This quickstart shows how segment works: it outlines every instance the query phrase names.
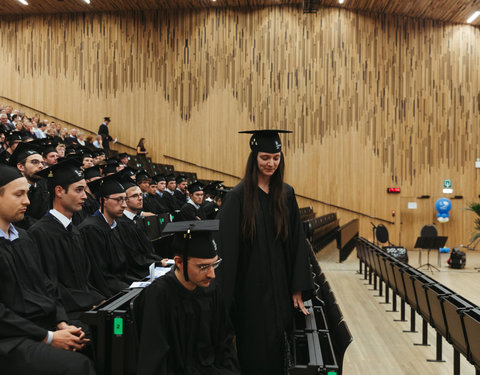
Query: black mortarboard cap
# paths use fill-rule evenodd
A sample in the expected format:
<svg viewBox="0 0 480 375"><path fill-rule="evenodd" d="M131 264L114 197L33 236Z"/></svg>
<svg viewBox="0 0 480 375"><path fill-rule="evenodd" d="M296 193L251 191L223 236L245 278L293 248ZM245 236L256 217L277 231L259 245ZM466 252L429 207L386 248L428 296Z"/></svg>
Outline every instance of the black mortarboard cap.
<svg viewBox="0 0 480 375"><path fill-rule="evenodd" d="M142 170L143 171L139 171L136 175L136 180L137 184L139 184L143 181L147 180L151 180L151 178L149 174L146 171Z"/></svg>
<svg viewBox="0 0 480 375"><path fill-rule="evenodd" d="M9 163L12 166L16 167L17 163L24 161L28 156L37 154L41 155L42 151L42 148L32 142L20 142L17 146L10 158Z"/></svg>
<svg viewBox="0 0 480 375"><path fill-rule="evenodd" d="M188 192L191 194L195 192L202 191L204 186L201 182L198 181L193 183L188 186Z"/></svg>
<svg viewBox="0 0 480 375"><path fill-rule="evenodd" d="M83 173L80 167L82 165L78 160L70 158L72 159L66 159L39 172L36 174L39 176L47 179L47 183L50 188L58 185L62 186L66 186L84 179Z"/></svg>
<svg viewBox="0 0 480 375"><path fill-rule="evenodd" d="M43 151L42 155L45 156L49 154L51 152L57 152L56 148L58 144L58 143L50 139L44 138L42 139L37 139L31 142L31 143L39 145L39 146L43 147Z"/></svg>
<svg viewBox="0 0 480 375"><path fill-rule="evenodd" d="M121 175L124 176L129 176L129 177L137 175L136 174L136 170L128 166L126 167L120 171Z"/></svg>
<svg viewBox="0 0 480 375"><path fill-rule="evenodd" d="M121 178L121 183L125 190L125 191L133 187L138 187L132 179L127 175L122 175Z"/></svg>
<svg viewBox="0 0 480 375"><path fill-rule="evenodd" d="M118 159L120 160L126 157L128 157L128 154L126 153L121 153L118 155Z"/></svg>
<svg viewBox="0 0 480 375"><path fill-rule="evenodd" d="M182 174L178 175L175 179L176 183L179 184L182 182L187 180L186 176Z"/></svg>
<svg viewBox="0 0 480 375"><path fill-rule="evenodd" d="M10 166L0 164L0 187L2 187L15 180L19 178L22 178L23 176L17 168L14 168Z"/></svg>
<svg viewBox="0 0 480 375"><path fill-rule="evenodd" d="M220 186L223 181L217 180L215 181L213 181L206 185L203 189L204 192L211 195L215 195L215 193L216 189Z"/></svg>
<svg viewBox="0 0 480 375"><path fill-rule="evenodd" d="M104 174L111 173L116 173L119 165L118 160L114 159L108 159L103 167L103 172Z"/></svg>
<svg viewBox="0 0 480 375"><path fill-rule="evenodd" d="M105 151L102 149L97 149L92 151L92 154L94 158L105 154Z"/></svg>
<svg viewBox="0 0 480 375"><path fill-rule="evenodd" d="M92 192L97 198L106 197L113 194L121 193L126 192L124 188L120 181L121 181L121 177L119 173L116 173L93 181L87 184Z"/></svg>
<svg viewBox="0 0 480 375"><path fill-rule="evenodd" d="M173 174L169 174L171 175L166 176L166 181L167 183L172 181L176 181L175 175Z"/></svg>
<svg viewBox="0 0 480 375"><path fill-rule="evenodd" d="M219 220L198 220L196 221L187 221L168 223L162 233L165 234L174 233L174 238L172 242L172 246L174 253L182 256L184 263L184 275L186 280L189 281L187 270L188 257L192 257L204 259L214 258L217 254L217 246L211 233L219 230Z"/></svg>
<svg viewBox="0 0 480 375"><path fill-rule="evenodd" d="M96 177L102 177L101 171L99 166L93 166L84 170L84 175L85 179L89 180Z"/></svg>
<svg viewBox="0 0 480 375"><path fill-rule="evenodd" d="M164 174L158 174L153 177L153 178L157 183L161 181L166 181L166 178Z"/></svg>
<svg viewBox="0 0 480 375"><path fill-rule="evenodd" d="M15 131L11 131L7 133L6 134L6 141L10 143L11 142L17 141L21 141L22 139L21 135L19 132Z"/></svg>
<svg viewBox="0 0 480 375"><path fill-rule="evenodd" d="M253 130L249 131L242 131L238 133L252 134L250 141L250 147L252 151L261 152L272 153L276 153L281 152L282 148L281 139L280 141L279 133L292 133L291 131L281 130Z"/></svg>
<svg viewBox="0 0 480 375"><path fill-rule="evenodd" d="M106 121L110 122L111 121L110 117L106 116L105 118L104 116L104 121Z"/></svg>

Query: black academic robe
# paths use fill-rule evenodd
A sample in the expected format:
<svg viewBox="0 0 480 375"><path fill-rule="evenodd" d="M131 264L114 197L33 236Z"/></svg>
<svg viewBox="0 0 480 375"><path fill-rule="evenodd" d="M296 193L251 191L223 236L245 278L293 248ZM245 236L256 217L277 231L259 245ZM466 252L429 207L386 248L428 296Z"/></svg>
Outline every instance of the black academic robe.
<svg viewBox="0 0 480 375"><path fill-rule="evenodd" d="M87 218L78 227L82 236L89 258L91 266L91 283L100 293L108 298L128 287L133 280L127 275L127 266L125 253L119 233L118 226L112 229L98 210L94 215ZM101 278L97 275L104 275Z"/></svg>
<svg viewBox="0 0 480 375"><path fill-rule="evenodd" d="M48 213L29 229L29 234L36 243L39 249L43 267L46 274L57 286L65 309L70 319L79 319L82 312L87 311L106 298L96 290L90 283L90 263L84 246L82 236L74 224L69 232L55 217ZM94 276L102 279L102 274Z"/></svg>
<svg viewBox="0 0 480 375"><path fill-rule="evenodd" d="M160 196L157 195L159 194L146 194L143 200L143 209L144 211L153 213L158 215L160 214L169 212L169 209L164 205L163 201Z"/></svg>
<svg viewBox="0 0 480 375"><path fill-rule="evenodd" d="M1 152L0 153L0 164L2 164L9 165L10 161L11 154L10 154L6 149Z"/></svg>
<svg viewBox="0 0 480 375"><path fill-rule="evenodd" d="M173 214L181 209L182 205L180 205L179 201L171 194L169 192L165 191L162 198L170 213Z"/></svg>
<svg viewBox="0 0 480 375"><path fill-rule="evenodd" d="M258 187L258 207L256 215L256 235L252 245L243 239L241 230L243 197L243 186L241 182L228 194L217 215L220 220L219 243L219 254L223 261L218 273L218 279L225 293L225 300L230 310L237 337L237 347L242 373L252 375L275 374L284 375L285 337L290 333L293 314L292 293L299 291L311 292L313 288L306 241L293 188L285 183L287 215L288 219L288 239L284 242L276 238L271 197Z"/></svg>
<svg viewBox="0 0 480 375"><path fill-rule="evenodd" d="M39 180L35 185L31 185L27 194L31 205L28 206L23 220L17 223L16 222L16 226L27 230L38 220L42 218L48 211L50 207L50 202L48 189L46 180Z"/></svg>
<svg viewBox="0 0 480 375"><path fill-rule="evenodd" d="M193 291L188 290L180 283L172 270L144 290L136 302L136 314L140 329L137 375L227 375L240 374L235 351L233 345L233 333L223 301L223 296L214 282L207 288L198 287Z"/></svg>
<svg viewBox="0 0 480 375"><path fill-rule="evenodd" d="M181 208L187 201L187 194L180 191L181 190L176 189L174 192L174 196L177 200Z"/></svg>
<svg viewBox="0 0 480 375"><path fill-rule="evenodd" d="M206 220L206 215L202 207L198 209L191 204L189 203L185 203L182 207L180 211L180 216L181 220L185 221L202 220Z"/></svg>
<svg viewBox="0 0 480 375"><path fill-rule="evenodd" d="M78 212L74 213L72 220L73 224L78 226L80 223L88 217L94 214L100 207L100 205L97 199L93 196L90 193L86 192L87 198L82 207L82 210Z"/></svg>
<svg viewBox="0 0 480 375"><path fill-rule="evenodd" d="M117 221L120 237L126 250L126 259L128 266L128 273L134 276L138 279L142 279L149 274L149 267L151 263L161 262L162 258L160 256L156 255L153 247L146 235L137 224L137 223L125 216L121 217Z"/></svg>
<svg viewBox="0 0 480 375"><path fill-rule="evenodd" d="M25 339L40 341L46 337L48 331L62 321L67 321L67 315L62 305L58 291L53 283L46 277L41 268L41 261L37 247L25 230L17 228L20 237L12 242L0 237L0 357L7 354Z"/></svg>
<svg viewBox="0 0 480 375"><path fill-rule="evenodd" d="M205 200L201 205L205 214L207 219L210 220L215 219L217 214L218 208L217 204L213 201Z"/></svg>

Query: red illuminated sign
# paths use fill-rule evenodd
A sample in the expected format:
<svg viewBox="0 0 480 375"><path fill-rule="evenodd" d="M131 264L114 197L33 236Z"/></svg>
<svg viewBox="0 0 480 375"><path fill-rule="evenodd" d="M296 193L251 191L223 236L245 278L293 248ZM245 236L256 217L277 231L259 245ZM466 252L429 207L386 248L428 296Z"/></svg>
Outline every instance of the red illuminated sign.
<svg viewBox="0 0 480 375"><path fill-rule="evenodd" d="M387 188L387 193L400 193L401 191L401 189L399 188Z"/></svg>

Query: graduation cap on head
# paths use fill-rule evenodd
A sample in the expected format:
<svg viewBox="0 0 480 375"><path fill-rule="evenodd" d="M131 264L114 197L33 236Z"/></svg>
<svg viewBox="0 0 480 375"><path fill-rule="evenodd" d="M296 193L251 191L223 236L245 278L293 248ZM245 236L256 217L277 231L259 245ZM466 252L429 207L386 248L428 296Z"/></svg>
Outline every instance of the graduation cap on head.
<svg viewBox="0 0 480 375"><path fill-rule="evenodd" d="M21 135L19 132L15 131L10 131L6 133L6 141L10 143L12 143L16 141L21 141L22 139Z"/></svg>
<svg viewBox="0 0 480 375"><path fill-rule="evenodd" d="M93 154L91 150L87 148L83 147L79 149L83 160L83 158L93 158Z"/></svg>
<svg viewBox="0 0 480 375"><path fill-rule="evenodd" d="M133 187L138 187L135 183L131 178L130 176L126 175L122 175L121 178L121 183L125 190L125 191Z"/></svg>
<svg viewBox="0 0 480 375"><path fill-rule="evenodd" d="M186 176L182 174L178 175L175 179L176 183L179 184L187 180Z"/></svg>
<svg viewBox="0 0 480 375"><path fill-rule="evenodd" d="M136 175L136 180L137 184L139 184L144 181L147 180L151 180L151 178L149 174L146 171L142 170L143 171L139 171Z"/></svg>
<svg viewBox="0 0 480 375"><path fill-rule="evenodd" d="M56 148L58 144L58 143L50 139L49 139L43 138L45 139L37 139L31 142L31 143L39 145L39 146L43 147L43 151L42 155L45 157L47 155L52 152L57 152Z"/></svg>
<svg viewBox="0 0 480 375"><path fill-rule="evenodd" d="M166 181L166 178L164 174L157 174L159 175L155 175L153 178L157 183L162 181Z"/></svg>
<svg viewBox="0 0 480 375"><path fill-rule="evenodd" d="M136 176L136 170L128 166L121 170L120 172L122 176L128 176L130 179L132 176Z"/></svg>
<svg viewBox="0 0 480 375"><path fill-rule="evenodd" d="M19 178L20 178L24 177L17 168L14 168L10 166L0 164L0 187L2 187L15 180Z"/></svg>
<svg viewBox="0 0 480 375"><path fill-rule="evenodd" d="M117 169L119 166L118 160L114 159L108 159L105 164L103 168L103 173L106 174L113 173L117 173Z"/></svg>
<svg viewBox="0 0 480 375"><path fill-rule="evenodd" d="M224 181L217 180L215 181L213 181L206 185L203 189L204 192L212 196L215 196L216 190L221 184Z"/></svg>
<svg viewBox="0 0 480 375"><path fill-rule="evenodd" d="M187 221L168 223L162 233L165 234L174 233L174 238L172 242L173 253L182 256L184 264L184 272L185 280L189 282L187 267L188 257L192 257L204 259L211 259L218 255L217 250L217 246L212 236L212 232L215 232L219 230L219 220L200 220L195 221Z"/></svg>
<svg viewBox="0 0 480 375"><path fill-rule="evenodd" d="M175 175L173 174L168 175L166 177L166 181L167 183L172 181L176 181Z"/></svg>
<svg viewBox="0 0 480 375"><path fill-rule="evenodd" d="M113 194L124 193L125 189L121 183L121 178L120 173L117 173L89 182L88 185L90 189L97 199L107 197ZM102 212L103 210L103 199L102 201Z"/></svg>
<svg viewBox="0 0 480 375"><path fill-rule="evenodd" d="M120 160L124 158L128 158L128 154L126 153L121 153L118 155L118 159Z"/></svg>
<svg viewBox="0 0 480 375"><path fill-rule="evenodd" d="M204 185L200 182L198 181L193 183L188 186L188 191L191 195L192 194L199 191L203 191Z"/></svg>
<svg viewBox="0 0 480 375"><path fill-rule="evenodd" d="M90 180L93 178L97 177L101 178L102 176L99 166L93 166L84 170L84 175L85 179Z"/></svg>
<svg viewBox="0 0 480 375"><path fill-rule="evenodd" d="M216 196L221 198L222 200L226 194L232 190L231 188L223 187L216 189Z"/></svg>
<svg viewBox="0 0 480 375"><path fill-rule="evenodd" d="M101 155L105 155L105 151L102 149L96 149L98 150L93 150L92 152L92 156L95 158L101 156Z"/></svg>
<svg viewBox="0 0 480 375"><path fill-rule="evenodd" d="M20 142L17 146L10 158L9 163L11 166L16 167L17 163L21 162L28 158L29 156L37 154L41 155L43 148L31 142Z"/></svg>
<svg viewBox="0 0 480 375"><path fill-rule="evenodd" d="M106 116L108 117L104 117L104 121L105 121L108 122L106 121L110 122L111 121L110 117Z"/></svg>
<svg viewBox="0 0 480 375"><path fill-rule="evenodd" d="M36 174L41 177L46 178L49 188L51 188L59 185L62 186L68 186L73 183L77 182L85 178L82 170L80 169L81 164L78 160L70 158L71 159L66 159L56 164L44 169Z"/></svg>
<svg viewBox="0 0 480 375"><path fill-rule="evenodd" d="M276 153L281 152L282 148L281 139L280 141L279 133L292 133L291 131L281 130L259 130L241 131L238 133L252 134L250 141L250 147L252 151L261 152L272 153Z"/></svg>

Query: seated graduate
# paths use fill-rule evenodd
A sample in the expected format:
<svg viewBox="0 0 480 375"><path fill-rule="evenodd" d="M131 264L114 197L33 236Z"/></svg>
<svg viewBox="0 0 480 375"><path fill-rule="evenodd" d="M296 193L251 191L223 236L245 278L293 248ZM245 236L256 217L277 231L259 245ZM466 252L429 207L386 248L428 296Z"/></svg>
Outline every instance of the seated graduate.
<svg viewBox="0 0 480 375"><path fill-rule="evenodd" d="M184 375L191 374L200 375L241 374L233 344L233 329L230 323L221 292L214 282L215 272L221 261L217 253L217 248L212 236L212 231L218 231L219 221L209 221L168 223L163 233L175 233L172 245L175 253L175 267L168 273L154 282L143 291L136 302L135 310L140 333L139 340L137 375L165 375L169 374Z"/></svg>
<svg viewBox="0 0 480 375"><path fill-rule="evenodd" d="M24 229L16 229L12 223L22 219L29 203L27 196L29 186L26 179L17 169L7 166L0 166L0 336L0 368L2 374L29 375L35 374L54 375L86 375L95 374L91 361L85 356L75 351L82 349L86 342L83 330L67 324L68 319L55 286L40 268L41 262L36 245Z"/></svg>
<svg viewBox="0 0 480 375"><path fill-rule="evenodd" d="M157 182L157 186L156 193L159 197L163 197L166 187L166 178L164 174L158 174L153 177L156 182Z"/></svg>
<svg viewBox="0 0 480 375"><path fill-rule="evenodd" d="M79 319L81 314L106 299L89 283L90 271L90 264L80 232L72 222L74 213L82 210L82 205L86 199L86 183L80 166L80 162L73 159L68 159L37 173L42 177L46 178L53 208L29 229L29 234L35 241L39 249L44 271L57 287L69 319ZM96 275L95 278L101 278L103 275Z"/></svg>
<svg viewBox="0 0 480 375"><path fill-rule="evenodd" d="M145 233L141 228L137 220L142 220L138 214L142 208L143 199L141 190L130 178L125 176L122 180L122 184L126 192L127 206L123 212L123 216L117 219L120 236L125 248L129 274L133 275L139 279L143 279L148 275L150 263L158 263L158 266L165 266L167 259L164 260L156 254L152 245Z"/></svg>
<svg viewBox="0 0 480 375"><path fill-rule="evenodd" d="M93 215L83 220L79 227L89 257L92 270L91 273L91 281L94 287L101 292L101 294L109 298L120 291L128 287L131 282L137 279L127 276L127 266L125 252L118 229L116 220L122 216L126 205L126 197L125 190L119 181L120 177L117 173L94 181L88 184L90 188L100 203L100 209L96 211ZM99 274L104 276L102 278L96 277Z"/></svg>
<svg viewBox="0 0 480 375"><path fill-rule="evenodd" d="M182 207L187 201L188 195L187 188L188 182L186 176L180 174L176 177L175 182L176 180L176 188L174 192L174 196L177 200L179 202L179 206Z"/></svg>
<svg viewBox="0 0 480 375"><path fill-rule="evenodd" d="M203 192L203 184L197 181L197 182L190 184L188 188L189 196L190 198L187 203L184 204L181 209L181 213L180 217L185 221L200 220L206 220L207 218L205 213L202 207L204 193Z"/></svg>
<svg viewBox="0 0 480 375"><path fill-rule="evenodd" d="M204 202L202 203L202 207L206 215L207 219L214 219L219 208L214 200L216 195L216 189L224 185L220 184L224 181L214 181L204 187L203 192L204 190Z"/></svg>
<svg viewBox="0 0 480 375"><path fill-rule="evenodd" d="M44 163L42 155L41 155L43 148L31 142L22 142L18 144L10 158L10 165L17 168L27 180L30 185L28 196L30 203L28 207L23 220L15 225L24 229L28 229L35 222L46 214L49 208L49 195L46 182L36 173L44 169Z"/></svg>
<svg viewBox="0 0 480 375"><path fill-rule="evenodd" d="M162 198L157 193L157 182L153 177L149 183L147 194L144 199L144 203L151 206L150 212L159 215L163 213L168 213L169 211L168 207L165 204Z"/></svg>
<svg viewBox="0 0 480 375"><path fill-rule="evenodd" d="M174 216L176 212L180 210L183 204L180 204L180 203L174 196L176 189L176 184L175 177L172 173L171 175L166 176L166 188L162 198L163 198L165 204L168 208L170 213Z"/></svg>
<svg viewBox="0 0 480 375"><path fill-rule="evenodd" d="M108 159L104 165L102 167L103 175L106 176L117 173L119 169L119 165L118 160L114 159Z"/></svg>
<svg viewBox="0 0 480 375"><path fill-rule="evenodd" d="M84 170L83 174L87 184L85 188L85 192L87 198L83 204L81 211L75 212L73 218L73 224L78 225L86 218L94 214L98 210L100 206L98 200L94 196L88 185L89 183L98 179L102 178L102 175L99 166L94 166Z"/></svg>
<svg viewBox="0 0 480 375"><path fill-rule="evenodd" d="M18 144L21 142L22 138L19 132L10 131L5 134L5 143L6 149L1 152L0 153L0 164L3 164L8 165L10 162L10 158Z"/></svg>

